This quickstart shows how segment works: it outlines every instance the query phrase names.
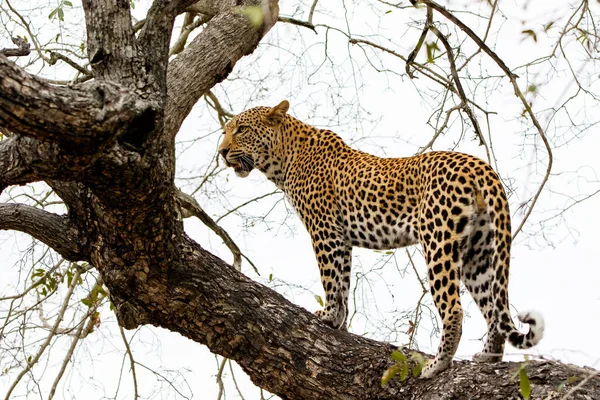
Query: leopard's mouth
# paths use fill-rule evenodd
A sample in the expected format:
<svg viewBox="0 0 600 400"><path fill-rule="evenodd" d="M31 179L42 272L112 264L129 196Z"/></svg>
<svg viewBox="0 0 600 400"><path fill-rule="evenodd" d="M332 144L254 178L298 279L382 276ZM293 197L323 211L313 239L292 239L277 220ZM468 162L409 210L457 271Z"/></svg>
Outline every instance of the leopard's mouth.
<svg viewBox="0 0 600 400"><path fill-rule="evenodd" d="M238 157L234 160L226 160L226 164L230 167L232 167L237 175L241 177L245 177L249 175L249 174L254 168L254 161L251 156L247 155L243 155Z"/></svg>

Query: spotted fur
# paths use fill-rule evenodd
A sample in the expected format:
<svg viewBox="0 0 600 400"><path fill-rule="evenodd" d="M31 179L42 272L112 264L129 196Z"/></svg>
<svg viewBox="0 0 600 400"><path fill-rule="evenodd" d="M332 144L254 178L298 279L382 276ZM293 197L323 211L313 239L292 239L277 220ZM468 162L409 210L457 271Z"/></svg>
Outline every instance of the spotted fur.
<svg viewBox="0 0 600 400"><path fill-rule="evenodd" d="M233 167L238 176L245 177L255 168L261 171L287 195L311 236L327 304L316 314L332 328L345 329L348 312L352 246L383 250L420 243L426 258L431 294L443 322L443 331L437 356L423 368L422 377L429 378L448 367L455 353L461 336L463 315L459 290L461 280L474 298L487 322L488 334L483 351L474 357L476 361L495 362L501 360L506 339L515 347L523 349L532 347L542 338L544 320L535 312L519 314L519 320L530 325L529 333L523 334L516 329L509 312L508 287L511 235L510 215L506 194L497 175L487 163L475 157L457 152L431 152L409 158L381 158L349 148L333 131L314 128L288 115L288 102L284 101L275 107L256 107L238 114L225 126L225 135L219 149L227 165Z"/></svg>

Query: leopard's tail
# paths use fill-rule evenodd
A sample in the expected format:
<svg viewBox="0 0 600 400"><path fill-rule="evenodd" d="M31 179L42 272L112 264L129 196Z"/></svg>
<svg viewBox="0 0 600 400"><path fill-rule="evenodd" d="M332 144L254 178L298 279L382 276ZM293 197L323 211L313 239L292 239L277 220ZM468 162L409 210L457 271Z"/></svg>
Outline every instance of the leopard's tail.
<svg viewBox="0 0 600 400"><path fill-rule="evenodd" d="M491 189L498 191L499 196L496 200L495 212L490 214L493 233L493 243L494 253L492 257L496 278L493 290L494 311L499 332L515 347L521 349L527 349L533 347L541 340L544 330L544 320L539 312L531 311L519 313L518 318L521 322L529 325L529 330L526 334L521 332L514 326L509 307L508 290L511 238L511 228L508 201L503 188L498 178L496 188ZM489 211L489 208L485 202L481 202Z"/></svg>
<svg viewBox="0 0 600 400"><path fill-rule="evenodd" d="M517 330L507 310L501 312L499 330L508 340L514 347L521 349L527 349L536 345L542 338L544 331L544 322L543 318L539 312L535 311L522 312L518 314L518 319L523 323L529 324L529 330L527 333L523 333Z"/></svg>

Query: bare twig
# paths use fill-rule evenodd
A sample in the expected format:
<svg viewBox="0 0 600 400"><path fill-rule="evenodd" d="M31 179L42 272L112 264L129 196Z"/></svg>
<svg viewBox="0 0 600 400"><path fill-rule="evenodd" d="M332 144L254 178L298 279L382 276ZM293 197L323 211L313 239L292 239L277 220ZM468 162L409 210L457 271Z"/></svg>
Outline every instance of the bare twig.
<svg viewBox="0 0 600 400"><path fill-rule="evenodd" d="M219 387L219 391L217 396L217 400L221 400L224 393L224 388L223 377L222 379L224 368L228 359L224 357L223 357L219 366L218 371L216 376L216 380Z"/></svg>
<svg viewBox="0 0 600 400"><path fill-rule="evenodd" d="M300 26L311 29L313 32L317 33L315 25L311 24L313 23L309 21L304 21L288 17L279 16L278 19L279 22L289 23L295 25Z"/></svg>
<svg viewBox="0 0 600 400"><path fill-rule="evenodd" d="M183 217L186 218L191 216L195 216L220 237L232 253L234 258L233 265L236 270L241 271L241 263L242 253L237 245L225 230L221 227L204 211L193 197L179 190L178 193L177 200L181 208ZM260 275L256 267L251 263L256 273Z"/></svg>
<svg viewBox="0 0 600 400"><path fill-rule="evenodd" d="M38 54L44 61L48 62L49 60L43 53L40 45L29 24L21 14L14 8L9 0L6 0L6 3L10 10L16 15L27 32L33 44L35 49Z"/></svg>
<svg viewBox="0 0 600 400"><path fill-rule="evenodd" d="M28 373L34 365L38 362L53 338L56 334L56 330L61 322L69 305L70 300L76 286L77 286L79 277L81 273L79 269L76 269L71 283L66 294L54 324L53 328L49 333L45 340L36 354L29 362L28 360L26 367L20 372L15 380L10 387L5 397L5 400L9 400L13 391L24 375Z"/></svg>
<svg viewBox="0 0 600 400"><path fill-rule="evenodd" d="M119 325L120 334L126 349L126 352L130 361L131 370L132 374L134 389L134 400L136 400L139 398L138 389L137 378L135 366L135 361L130 347L129 342L126 337L123 327Z"/></svg>
<svg viewBox="0 0 600 400"><path fill-rule="evenodd" d="M425 296L428 292L428 291L423 282L420 276L410 253L407 248L405 250L412 268L416 275L418 281L422 288L422 293L418 301L416 306L410 333L408 347L411 348L414 342L414 338L417 328L419 324L419 318L421 307L422 301Z"/></svg>
<svg viewBox="0 0 600 400"><path fill-rule="evenodd" d="M57 52L51 51L50 54L49 65L55 65L58 60L64 61L66 63L88 78L92 78L93 76L92 72L86 69L75 62L68 57L64 55Z"/></svg>
<svg viewBox="0 0 600 400"><path fill-rule="evenodd" d="M279 189L273 191L257 197L255 197L227 211L227 212L216 219L216 223L219 223L222 219L235 212L251 203L281 192Z"/></svg>
<svg viewBox="0 0 600 400"><path fill-rule="evenodd" d="M207 103L210 107L217 111L219 122L223 130L227 121L235 116L234 114L226 110L221 104L219 100L213 92L209 90L204 96Z"/></svg>
<svg viewBox="0 0 600 400"><path fill-rule="evenodd" d="M191 32L210 20L211 17L206 15L202 15L195 19L195 14L191 12L186 13L179 37L175 43L171 48L169 52L169 56L175 55L179 53L183 50Z"/></svg>
<svg viewBox="0 0 600 400"><path fill-rule="evenodd" d="M406 72L412 80L414 76L410 68L419 52L424 42L428 32L430 26L432 26L432 13L431 8L427 7L426 21L419 39L415 47L406 60L406 64L405 68Z"/></svg>
<svg viewBox="0 0 600 400"><path fill-rule="evenodd" d="M58 385L70 361L79 340L85 338L93 329L96 322L96 314L99 303L97 303L89 309L84 318L80 321L79 326L68 350L64 357L60 370L54 381L48 396L48 400L51 400L54 396ZM87 324L83 324L86 319L88 320Z"/></svg>
<svg viewBox="0 0 600 400"><path fill-rule="evenodd" d="M232 379L235 387L241 400L245 400L245 399L240 389L236 380L235 375L233 369L233 365L231 360L228 360L228 362Z"/></svg>
<svg viewBox="0 0 600 400"><path fill-rule="evenodd" d="M484 146L489 160L489 151L475 114L469 105L468 100L456 68L455 59L452 48L444 35L431 23L429 30L439 38L446 50L447 57L450 64L450 68L456 89L461 101L460 108L466 112L473 125L475 132L479 138L480 144Z"/></svg>
<svg viewBox="0 0 600 400"><path fill-rule="evenodd" d="M473 31L459 19L442 6L431 0L420 0L420 2L437 11L463 31L468 36L501 68L510 81L513 87L515 95L520 99L526 111L544 144L546 150L548 154L548 163L545 174L538 189L531 200L531 204L527 210L521 222L513 234L513 239L519 234L537 202L549 178L553 162L553 155L551 147L545 133L533 111L519 87L516 79L519 77L509 69L501 58L484 43L477 35L474 31Z"/></svg>

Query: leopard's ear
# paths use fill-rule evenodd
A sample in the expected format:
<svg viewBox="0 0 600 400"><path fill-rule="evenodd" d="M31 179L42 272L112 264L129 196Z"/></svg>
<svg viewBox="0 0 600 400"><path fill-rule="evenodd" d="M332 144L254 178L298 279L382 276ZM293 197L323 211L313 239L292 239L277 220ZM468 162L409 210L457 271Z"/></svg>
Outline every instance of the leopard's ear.
<svg viewBox="0 0 600 400"><path fill-rule="evenodd" d="M289 102L286 100L284 100L276 106L270 109L266 114L265 119L269 124L274 125L278 125L282 122L285 115L289 108Z"/></svg>

